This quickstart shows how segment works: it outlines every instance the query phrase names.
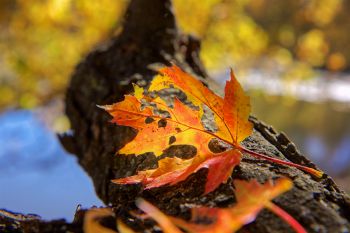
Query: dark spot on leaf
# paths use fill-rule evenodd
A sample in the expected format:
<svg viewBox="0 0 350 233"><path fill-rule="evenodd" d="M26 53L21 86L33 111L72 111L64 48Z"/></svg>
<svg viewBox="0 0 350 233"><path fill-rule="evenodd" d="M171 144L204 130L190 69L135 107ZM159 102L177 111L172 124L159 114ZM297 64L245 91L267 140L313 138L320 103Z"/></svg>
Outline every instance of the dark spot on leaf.
<svg viewBox="0 0 350 233"><path fill-rule="evenodd" d="M166 127L167 123L168 122L164 119L162 119L158 121L158 125L159 129L161 127Z"/></svg>
<svg viewBox="0 0 350 233"><path fill-rule="evenodd" d="M212 139L209 143L209 145L208 145L211 151L215 153L220 153L224 151L225 151L230 148L230 146L221 141L217 139Z"/></svg>
<svg viewBox="0 0 350 233"><path fill-rule="evenodd" d="M181 129L177 127L174 129L178 132L176 133L180 133L181 131Z"/></svg>
<svg viewBox="0 0 350 233"><path fill-rule="evenodd" d="M145 123L148 124L149 124L155 121L153 118L149 117L148 117L145 119Z"/></svg>
<svg viewBox="0 0 350 233"><path fill-rule="evenodd" d="M171 136L169 139L169 145L174 144L172 143L176 142L176 137L175 136Z"/></svg>
<svg viewBox="0 0 350 233"><path fill-rule="evenodd" d="M196 147L195 147L191 145L172 145L165 150L164 151L164 155L170 156L173 157L173 156L184 159L188 159L192 158L196 155L197 151Z"/></svg>

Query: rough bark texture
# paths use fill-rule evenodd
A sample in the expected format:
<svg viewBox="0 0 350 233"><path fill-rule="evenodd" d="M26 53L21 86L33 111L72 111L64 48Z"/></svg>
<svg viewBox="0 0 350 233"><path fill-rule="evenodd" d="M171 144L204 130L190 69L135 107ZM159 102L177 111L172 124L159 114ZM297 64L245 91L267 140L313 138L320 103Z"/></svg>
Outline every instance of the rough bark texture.
<svg viewBox="0 0 350 233"><path fill-rule="evenodd" d="M199 59L199 41L193 37L179 34L169 0L132 0L127 10L123 31L109 43L90 53L77 67L68 89L66 99L66 110L72 125L73 135L60 137L67 150L77 155L81 165L92 178L98 196L107 204L112 204L117 215L126 220L128 210L135 208L134 201L136 197L142 197L154 203L166 213L189 219L189 208L195 204L224 207L235 202L232 185L230 181L208 195L202 196L206 172L204 168L185 181L175 186L159 188L143 192L139 185L120 186L110 183L111 179L133 175L139 170L157 166L157 158L151 153L138 156L119 156L114 153L136 135L135 131L127 127L121 127L109 123L110 118L107 113L95 106L109 104L122 100L123 96L131 91L133 82L146 87L155 73L154 68L161 65L169 65L172 61L189 72L196 75L215 91L219 90L208 77ZM234 170L231 179L257 179L262 182L268 179L283 176L290 177L294 183L293 189L275 200L277 204L291 214L310 232L350 232L350 202L348 196L337 187L329 176L317 180L297 169L279 165L256 159L245 154L242 163ZM254 134L244 141L244 146L250 149L270 156L288 160L312 167L316 167L300 153L284 134L278 133L255 118L250 118L255 127ZM292 232L291 228L268 211L263 211L255 221L243 228L251 232ZM191 147L173 147L167 154L183 156L191 156ZM153 224L135 221L131 226L141 231L147 229L154 230ZM63 232L69 228L73 232L82 226L78 221L71 224L61 225L66 227L55 232ZM174 89L163 94L167 97L178 93Z"/></svg>

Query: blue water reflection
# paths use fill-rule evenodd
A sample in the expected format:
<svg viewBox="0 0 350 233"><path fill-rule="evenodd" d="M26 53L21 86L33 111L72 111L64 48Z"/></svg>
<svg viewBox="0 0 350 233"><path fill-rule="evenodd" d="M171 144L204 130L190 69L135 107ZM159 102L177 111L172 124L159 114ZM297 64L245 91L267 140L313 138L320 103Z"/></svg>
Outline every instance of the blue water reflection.
<svg viewBox="0 0 350 233"><path fill-rule="evenodd" d="M71 220L74 214L76 206L80 204L86 207L94 205L102 205L101 201L96 197L91 180L84 172L77 163L75 158L64 151L59 142L55 134L46 127L36 116L33 112L25 110L13 110L0 114L0 207L15 211L38 214L45 219L64 218Z"/></svg>
<svg viewBox="0 0 350 233"><path fill-rule="evenodd" d="M330 167L335 168L333 169L338 170L335 172L342 173L348 171L350 162L350 135L349 135L345 137L344 137L340 143L338 145L333 154L331 157L330 163L328 163Z"/></svg>
<svg viewBox="0 0 350 233"><path fill-rule="evenodd" d="M328 148L324 145L327 145L327 142L323 141L321 137L317 135L313 135L305 138L302 147L310 157L315 163L320 165L325 170L331 174L336 176L341 174L347 171L350 165L350 135L346 136L333 148Z"/></svg>

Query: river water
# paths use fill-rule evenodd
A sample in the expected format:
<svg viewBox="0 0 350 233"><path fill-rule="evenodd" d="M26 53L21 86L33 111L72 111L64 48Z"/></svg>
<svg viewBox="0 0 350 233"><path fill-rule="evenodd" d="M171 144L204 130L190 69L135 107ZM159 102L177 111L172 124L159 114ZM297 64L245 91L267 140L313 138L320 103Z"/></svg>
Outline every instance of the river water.
<svg viewBox="0 0 350 233"><path fill-rule="evenodd" d="M10 110L0 115L0 208L4 208L12 211L17 211L23 213L35 213L46 219L65 218L72 221L77 205L80 204L84 207L90 207L93 205L102 205L101 201L96 197L92 183L87 174L82 170L73 156L64 151L59 142L54 132L41 120L42 116L38 115L37 111L21 110Z"/></svg>

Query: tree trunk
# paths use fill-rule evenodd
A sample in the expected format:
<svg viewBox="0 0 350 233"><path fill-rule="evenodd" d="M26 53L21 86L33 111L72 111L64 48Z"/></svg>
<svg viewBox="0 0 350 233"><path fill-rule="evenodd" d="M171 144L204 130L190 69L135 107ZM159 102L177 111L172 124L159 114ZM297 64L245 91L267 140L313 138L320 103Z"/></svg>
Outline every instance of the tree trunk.
<svg viewBox="0 0 350 233"><path fill-rule="evenodd" d="M133 129L109 123L110 118L108 114L96 106L113 103L122 100L124 95L130 93L133 83L146 87L156 73L155 68L175 63L187 71L195 75L220 95L219 90L207 75L199 58L200 43L195 37L179 34L171 5L171 0L132 0L127 10L122 32L108 43L92 52L78 65L72 77L66 96L66 111L71 123L73 135L60 137L66 149L76 155L81 165L92 178L98 196L107 204L112 204L117 215L126 219L127 211L135 208L134 202L137 197L142 197L155 204L167 214L189 218L189 207L195 204L224 207L234 203L233 187L231 181L221 185L217 190L202 197L207 170L203 169L177 185L164 187L143 191L139 185L114 185L109 180L134 174L138 171L157 166L157 158L151 153L138 156L117 156L116 152L137 134ZM294 188L274 201L295 218L310 232L350 232L350 198L327 176L318 180L297 169L271 163L245 154L241 164L235 168L230 179L256 179L261 182L286 175L294 181ZM312 167L316 166L298 152L294 144L283 134L278 133L271 127L264 124L255 118L251 117L254 127L254 133L243 142L244 146L252 150L274 157ZM250 232L292 232L289 226L268 211L262 211L254 222L243 228ZM167 154L191 156L192 148L188 146L178 146L170 149ZM131 225L142 231L147 228L151 230L152 226L138 222ZM169 90L164 96L178 94L173 90ZM74 226L82 226L78 220Z"/></svg>

